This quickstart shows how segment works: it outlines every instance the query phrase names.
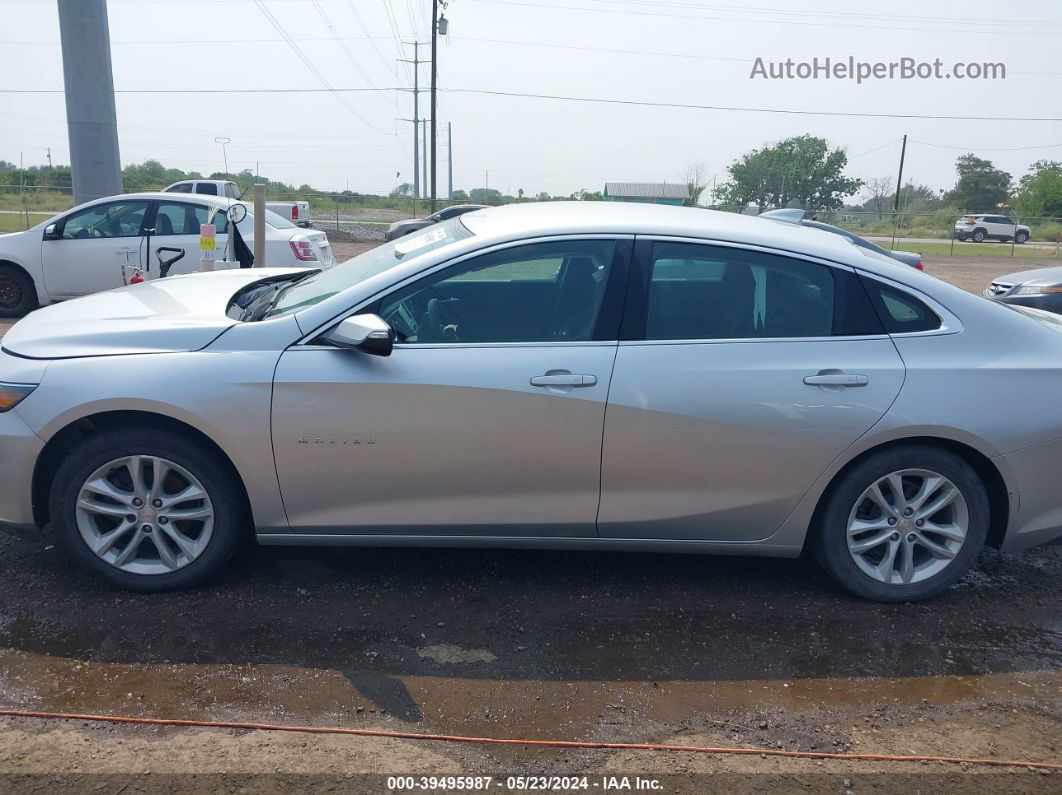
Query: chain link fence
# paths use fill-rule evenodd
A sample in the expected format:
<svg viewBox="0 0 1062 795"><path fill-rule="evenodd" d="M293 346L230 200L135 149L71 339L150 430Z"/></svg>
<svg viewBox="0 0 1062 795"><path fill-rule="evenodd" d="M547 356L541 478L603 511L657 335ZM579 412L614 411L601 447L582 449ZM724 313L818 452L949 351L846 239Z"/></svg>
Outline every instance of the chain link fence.
<svg viewBox="0 0 1062 795"><path fill-rule="evenodd" d="M1007 215L1019 224L1029 228L1029 241L1019 245L1013 238L1002 245L995 243L980 244L961 241L955 237L955 224L959 217L953 212L882 212L838 210L808 211L807 217L844 228L888 248L905 248L916 250L921 246L938 255L964 255L991 245L1002 255L1058 258L1062 253L1062 217ZM328 193L268 192L267 201L304 201L309 204L311 222L314 227L356 240L382 240L387 226L393 222L431 214L431 201L425 198L396 197L346 192ZM0 232L20 231L32 227L73 206L72 188L63 186L0 185ZM717 205L716 210L757 214L755 209ZM438 199L435 209L470 202L466 200ZM508 198L474 202L484 204L503 204L512 201ZM161 185L143 190L162 190ZM516 199L525 203L533 198Z"/></svg>

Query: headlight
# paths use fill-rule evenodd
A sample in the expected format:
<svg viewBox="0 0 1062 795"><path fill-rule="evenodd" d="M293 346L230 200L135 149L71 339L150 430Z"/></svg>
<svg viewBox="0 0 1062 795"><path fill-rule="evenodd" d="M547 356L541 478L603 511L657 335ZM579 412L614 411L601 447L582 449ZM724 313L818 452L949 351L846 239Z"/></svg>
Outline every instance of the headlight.
<svg viewBox="0 0 1062 795"><path fill-rule="evenodd" d="M0 413L5 412L13 408L36 389L36 385L0 383Z"/></svg>
<svg viewBox="0 0 1062 795"><path fill-rule="evenodd" d="M1030 295L1055 294L1062 293L1062 285L1047 286L1027 285L1019 288L1014 294L1017 295Z"/></svg>

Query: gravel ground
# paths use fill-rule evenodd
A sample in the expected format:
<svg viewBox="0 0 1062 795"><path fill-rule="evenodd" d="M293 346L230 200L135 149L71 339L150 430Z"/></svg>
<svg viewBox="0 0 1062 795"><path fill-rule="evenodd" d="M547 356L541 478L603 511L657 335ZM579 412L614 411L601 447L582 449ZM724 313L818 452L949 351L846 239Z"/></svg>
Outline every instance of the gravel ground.
<svg viewBox="0 0 1062 795"><path fill-rule="evenodd" d="M248 548L219 583L183 594L147 595L115 591L80 573L57 551L2 538L0 545L0 705L26 709L338 726L493 737L608 739L674 744L910 754L923 753L1062 762L1062 546L1006 556L986 552L978 569L941 598L925 604L888 606L852 600L807 562L686 556L483 551ZM0 784L6 791L51 792L63 789L109 792L384 792L387 774L589 774L589 789L600 789L607 776L657 778L666 792L1035 792L1062 791L1062 774L939 765L525 748L224 730L134 727L0 718ZM1002 262L929 262L929 272L978 292L992 276L1024 266ZM336 243L341 259L371 246Z"/></svg>

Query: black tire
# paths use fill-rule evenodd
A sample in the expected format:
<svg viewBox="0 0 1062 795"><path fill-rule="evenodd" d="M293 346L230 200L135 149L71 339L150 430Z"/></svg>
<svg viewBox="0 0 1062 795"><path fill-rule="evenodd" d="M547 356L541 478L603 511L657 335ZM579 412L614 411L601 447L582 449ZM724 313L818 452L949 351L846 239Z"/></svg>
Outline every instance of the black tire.
<svg viewBox="0 0 1062 795"><path fill-rule="evenodd" d="M1028 233L1019 230L1015 237L1015 242L1018 244L1024 244L1028 239Z"/></svg>
<svg viewBox="0 0 1062 795"><path fill-rule="evenodd" d="M38 306L38 297L33 280L20 267L9 264L0 264L0 317L21 317Z"/></svg>
<svg viewBox="0 0 1062 795"><path fill-rule="evenodd" d="M55 474L50 495L50 515L56 541L78 564L117 586L132 590L156 592L188 588L202 583L216 574L233 554L243 536L247 520L245 505L230 469L217 455L171 431L132 428L117 430L105 430L82 441L66 457ZM97 469L112 461L131 455L150 455L168 459L194 475L206 490L214 513L213 534L201 554L182 568L163 574L140 574L121 570L99 557L88 547L78 528L75 508L81 488Z"/></svg>
<svg viewBox="0 0 1062 795"><path fill-rule="evenodd" d="M973 232L972 237L973 241L979 243L983 242L986 238L986 233L984 229L977 229Z"/></svg>
<svg viewBox="0 0 1062 795"><path fill-rule="evenodd" d="M984 546L988 534L990 505L986 489L974 469L958 455L936 447L921 444L891 448L869 456L849 470L831 486L827 499L817 516L817 526L813 528L812 549L819 562L834 579L853 594L876 601L893 603L919 601L938 595L958 581L974 563ZM909 584L890 584L874 579L859 568L848 550L847 533L849 518L863 492L881 478L903 469L926 469L946 477L957 487L966 501L970 521L965 540L955 556L943 570L923 581Z"/></svg>

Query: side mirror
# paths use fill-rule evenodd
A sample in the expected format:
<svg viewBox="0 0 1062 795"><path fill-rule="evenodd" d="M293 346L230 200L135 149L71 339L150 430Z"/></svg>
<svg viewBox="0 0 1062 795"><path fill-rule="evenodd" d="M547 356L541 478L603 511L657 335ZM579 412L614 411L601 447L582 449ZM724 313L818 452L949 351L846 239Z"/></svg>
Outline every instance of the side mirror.
<svg viewBox="0 0 1062 795"><path fill-rule="evenodd" d="M43 238L45 240L56 240L60 239L58 231L58 226L56 223L52 223L45 227Z"/></svg>
<svg viewBox="0 0 1062 795"><path fill-rule="evenodd" d="M391 355L396 335L395 330L376 314L363 314L347 318L330 331L323 335L323 339L329 343L338 347L359 350L365 353L381 356Z"/></svg>

